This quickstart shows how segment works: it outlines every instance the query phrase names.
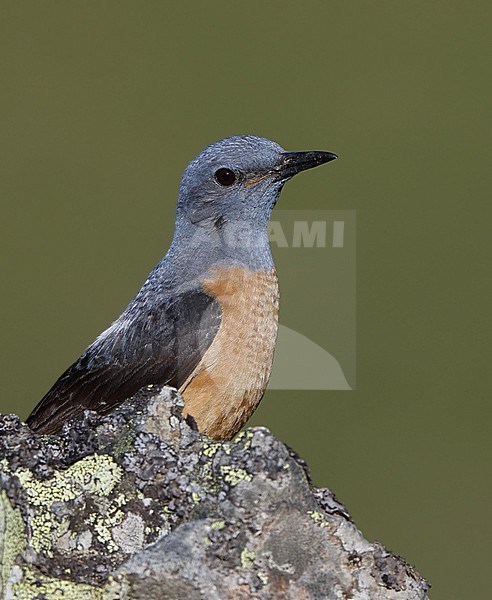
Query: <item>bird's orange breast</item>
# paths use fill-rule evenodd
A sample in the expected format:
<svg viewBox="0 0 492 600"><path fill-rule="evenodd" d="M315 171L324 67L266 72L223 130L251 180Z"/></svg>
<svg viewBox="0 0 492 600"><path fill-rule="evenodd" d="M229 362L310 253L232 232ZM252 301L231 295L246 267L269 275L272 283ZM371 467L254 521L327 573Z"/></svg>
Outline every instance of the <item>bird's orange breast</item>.
<svg viewBox="0 0 492 600"><path fill-rule="evenodd" d="M277 278L274 270L251 271L241 267L215 268L208 277L201 281L204 290L218 301L222 311L221 325L212 343L193 372L180 389L185 399L185 414L191 415L195 420L199 430L216 439L230 439L244 424L254 411L262 397L269 379L272 365L278 324L278 308L279 296Z"/></svg>

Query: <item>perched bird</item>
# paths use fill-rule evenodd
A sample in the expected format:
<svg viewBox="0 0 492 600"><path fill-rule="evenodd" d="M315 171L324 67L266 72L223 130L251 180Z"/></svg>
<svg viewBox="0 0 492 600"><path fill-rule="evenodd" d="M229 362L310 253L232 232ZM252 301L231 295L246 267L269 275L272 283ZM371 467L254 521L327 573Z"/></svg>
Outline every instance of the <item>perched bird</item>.
<svg viewBox="0 0 492 600"><path fill-rule="evenodd" d="M185 415L193 417L199 430L213 438L227 440L235 435L255 410L267 386L272 364L277 330L279 293L276 274L269 246L267 224L284 184L297 173L337 158L335 154L321 151L285 152L278 144L263 138L248 135L231 137L209 145L186 167L180 184L174 236L168 252L151 273L136 296L116 321L98 337L55 383L29 416L27 424L38 433L57 433L66 421L89 409L106 414L145 385L156 384L173 386L181 392L185 401Z"/></svg>

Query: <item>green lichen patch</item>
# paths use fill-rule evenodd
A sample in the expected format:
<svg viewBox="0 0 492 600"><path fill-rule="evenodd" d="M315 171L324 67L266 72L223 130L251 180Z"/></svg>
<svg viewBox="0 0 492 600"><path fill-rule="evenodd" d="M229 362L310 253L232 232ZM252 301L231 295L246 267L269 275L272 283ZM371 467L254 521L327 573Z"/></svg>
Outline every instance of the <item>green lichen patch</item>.
<svg viewBox="0 0 492 600"><path fill-rule="evenodd" d="M112 553L119 551L119 545L112 539L112 528L113 528L121 524L124 518L124 512L120 510L113 510L99 515L94 513L90 515L88 521L93 526L93 530L97 538L104 546L107 552Z"/></svg>
<svg viewBox="0 0 492 600"><path fill-rule="evenodd" d="M222 445L218 443L205 443L203 446L204 450L203 448L202 454L208 458L212 458Z"/></svg>
<svg viewBox="0 0 492 600"><path fill-rule="evenodd" d="M242 444L244 450L248 450L249 449L251 445L251 441L254 436L254 432L253 432L249 430L246 430L241 432L234 438L233 443L237 445L238 444Z"/></svg>
<svg viewBox="0 0 492 600"><path fill-rule="evenodd" d="M51 478L44 480L36 479L30 470L23 468L16 469L16 475L29 496L30 502L35 506L45 506L50 505L54 502L65 502L73 499L82 493L87 493L104 496L108 496L121 479L122 471L120 466L109 455L92 455L84 458L74 464L66 470L57 470Z"/></svg>
<svg viewBox="0 0 492 600"><path fill-rule="evenodd" d="M323 527L327 527L327 523L325 518L323 514L317 511L312 510L308 510L308 514L312 520L320 526Z"/></svg>
<svg viewBox="0 0 492 600"><path fill-rule="evenodd" d="M23 574L21 581L12 585L10 591L10 596L16 600L25 600L37 598L45 598L51 600L104 600L103 589L86 584L70 582L66 580L49 578L27 569Z"/></svg>
<svg viewBox="0 0 492 600"><path fill-rule="evenodd" d="M220 468L224 481L233 487L242 481L251 481L252 475L248 473L245 469L241 468L235 468L225 465Z"/></svg>
<svg viewBox="0 0 492 600"><path fill-rule="evenodd" d="M28 496L31 506L37 509L30 521L31 537L30 545L38 552L44 552L49 556L53 556L53 545L66 536L68 531L68 525L66 521L56 519L50 509L54 503L67 502L73 500L79 496L88 494L96 497L107 498L121 479L122 470L109 455L92 455L84 458L74 464L66 470L57 470L50 479L43 480L37 479L29 469L19 468L15 473ZM101 542L110 544L110 550L117 549L116 544L111 545L111 535L107 530L107 526L116 525L124 518L124 513L116 514L117 508L126 502L124 496L120 494L109 506L108 515L94 515L89 520Z"/></svg>
<svg viewBox="0 0 492 600"><path fill-rule="evenodd" d="M1 569L0 592L2 594L13 567L16 556L24 551L26 543L25 529L21 514L19 510L12 507L6 493L4 491L0 493L0 561Z"/></svg>
<svg viewBox="0 0 492 600"><path fill-rule="evenodd" d="M255 553L247 548L244 548L242 552L241 553L241 565L243 568L247 568L253 566L254 561L255 557Z"/></svg>

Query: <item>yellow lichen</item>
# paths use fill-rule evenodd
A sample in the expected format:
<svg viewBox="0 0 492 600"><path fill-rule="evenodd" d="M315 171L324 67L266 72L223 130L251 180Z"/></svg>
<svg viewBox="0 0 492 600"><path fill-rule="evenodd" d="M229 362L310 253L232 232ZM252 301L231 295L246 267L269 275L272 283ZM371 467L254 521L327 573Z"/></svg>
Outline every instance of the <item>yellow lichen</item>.
<svg viewBox="0 0 492 600"><path fill-rule="evenodd" d="M25 529L21 514L19 510L12 507L5 491L0 494L0 573L1 577L0 584L0 594L3 594L6 583L11 573L14 562L17 555L23 552L26 544Z"/></svg>
<svg viewBox="0 0 492 600"><path fill-rule="evenodd" d="M104 592L101 588L97 588L86 584L76 583L65 580L49 578L29 570L25 570L21 581L12 585L10 591L10 597L16 600L25 600L37 598L48 598L51 600L102 600L104 596Z"/></svg>
<svg viewBox="0 0 492 600"><path fill-rule="evenodd" d="M244 440L243 449L246 450L251 446L251 441L254 436L254 432L247 430L241 432L234 438L233 442L236 444L243 443Z"/></svg>
<svg viewBox="0 0 492 600"><path fill-rule="evenodd" d="M314 522L318 524L322 527L326 527L327 525L325 518L321 512L311 510L307 512L309 513L308 514Z"/></svg>
<svg viewBox="0 0 492 600"><path fill-rule="evenodd" d="M213 457L218 450L220 446L220 444L211 444L206 443L204 446L203 454L209 458Z"/></svg>
<svg viewBox="0 0 492 600"><path fill-rule="evenodd" d="M107 551L111 553L119 551L119 546L114 542L111 531L112 528L118 525L123 521L124 515L123 511L118 511L113 514L98 515L94 514L90 515L89 521L93 526L93 528L99 541L104 544Z"/></svg>
<svg viewBox="0 0 492 600"><path fill-rule="evenodd" d="M55 471L54 475L46 480L39 480L35 478L32 472L24 468L19 468L15 473L23 487L29 495L31 504L35 506L45 506L58 501L65 502L75 498L83 492L104 496L108 496L121 479L122 470L109 455L92 455L84 458L77 462L67 469Z"/></svg>
<svg viewBox="0 0 492 600"><path fill-rule="evenodd" d="M66 524L54 519L50 509L54 502L66 502L85 494L90 494L104 499L110 494L121 479L122 472L121 468L109 455L92 455L84 458L77 462L67 469L55 471L51 478L44 480L36 479L32 472L24 468L17 469L15 473L21 485L28 495L31 506L36 507L36 514L30 519L30 525L32 537L30 543L34 550L53 556L52 546L67 530ZM94 526L100 540L104 542L112 542L110 533L106 531L106 525L116 524L122 520L120 516L107 520L107 516L99 515L92 515L93 519L89 520ZM109 508L107 513L113 512L126 501L124 496L120 494Z"/></svg>
<svg viewBox="0 0 492 600"><path fill-rule="evenodd" d="M249 481L252 479L252 475L248 473L245 469L239 468L235 468L226 465L221 467L221 472L223 476L224 481L233 486L237 485L241 481Z"/></svg>
<svg viewBox="0 0 492 600"><path fill-rule="evenodd" d="M247 568L252 566L254 562L255 557L255 553L252 551L246 548L244 548L241 554L241 564L243 568Z"/></svg>

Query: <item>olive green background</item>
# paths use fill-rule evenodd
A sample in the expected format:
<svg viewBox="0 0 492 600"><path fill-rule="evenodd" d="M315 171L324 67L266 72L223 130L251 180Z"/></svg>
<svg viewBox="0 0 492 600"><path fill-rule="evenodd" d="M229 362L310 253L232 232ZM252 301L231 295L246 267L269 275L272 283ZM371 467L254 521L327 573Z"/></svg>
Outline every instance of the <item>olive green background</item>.
<svg viewBox="0 0 492 600"><path fill-rule="evenodd" d="M0 235L2 271L1 320L2 410L27 414L56 378L123 309L170 242L177 185L184 166L207 143L232 134L249 133L270 137L288 149L326 149L340 154L339 161L295 178L282 193L282 208L357 210L357 390L346 392L271 392L266 395L252 423L265 425L309 461L316 484L330 486L349 508L362 532L406 557L433 584L432 599L489 598L490 542L490 373L488 352L490 241L490 65L489 40L491 11L485 2L404 1L346 2L212 2L0 1ZM306 327L324 327L323 303L305 313ZM326 295L337 282L326 281Z"/></svg>

